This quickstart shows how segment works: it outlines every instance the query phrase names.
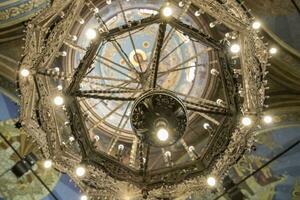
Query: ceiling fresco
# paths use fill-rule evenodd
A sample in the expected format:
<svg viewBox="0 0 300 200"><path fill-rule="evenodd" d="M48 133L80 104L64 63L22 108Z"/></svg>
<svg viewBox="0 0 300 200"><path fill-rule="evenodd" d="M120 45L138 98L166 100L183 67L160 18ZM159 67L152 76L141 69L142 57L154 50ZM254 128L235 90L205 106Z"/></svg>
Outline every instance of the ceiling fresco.
<svg viewBox="0 0 300 200"><path fill-rule="evenodd" d="M241 182L234 191L239 192L243 195L243 199L260 200L296 200L300 199L300 143L299 145L300 137L300 125L290 125L286 126L279 126L275 128L268 128L257 135L257 141L253 152L245 154L233 168L229 172L229 176L235 184ZM223 191L221 184L217 190L213 190L212 193L207 194L200 199L210 200L213 199L227 200L231 199L236 200L242 199L228 193L221 195ZM298 141L298 145L293 146L290 150L260 170L257 169L285 150L295 144ZM256 170L259 170L255 174L249 177L246 181L241 181ZM195 194L190 199L198 199L201 197Z"/></svg>
<svg viewBox="0 0 300 200"><path fill-rule="evenodd" d="M190 41L188 37L176 30L175 33L164 48L160 65L160 76L158 79L158 83L161 88L172 90L184 96L187 95L196 98L201 96L207 83L209 71L208 65L209 61L208 51L205 53L207 46L196 42ZM127 102L123 103L111 101L102 101L94 99L89 99L85 101L85 109L92 110L95 118L100 117L105 122L100 125L102 130L106 130L110 132L132 133L129 117L132 104ZM126 85L126 88L129 87L141 89L143 88L136 80L138 79L137 74L127 70L130 68L120 55L112 43L106 43L99 50L98 55L98 59L94 64L94 69L88 74L93 77L113 77L121 80L134 81ZM129 37L122 35L117 38L120 44L139 73L145 73L151 61L151 55L155 44L158 27L158 23L147 27L131 34L136 47L136 52L132 49L131 42ZM162 1L140 1L133 4L126 2L123 3L126 17L128 21L133 21L148 17L152 14L158 13L158 11L161 6ZM113 2L109 6L105 6L98 11L109 28L110 29L124 25L124 20L122 14L119 10L119 6L117 2ZM86 37L87 30L98 26L97 19L93 16L89 16L84 26L79 32L77 45L86 48L88 47L90 41ZM97 88L94 82L89 81L81 85L81 89L92 90ZM171 73L162 73L165 71L172 70L177 63L181 63L187 60L190 60L183 65L184 70L175 70ZM200 29L202 28L189 16L185 16L183 21ZM77 66L84 55L84 52L76 52L73 66ZM113 80L103 80L99 83L97 80L97 85L115 85L120 83ZM121 69L117 67L112 71L110 61L125 67ZM204 52L194 59L190 59L192 55L200 54L199 52ZM170 31L171 27L167 25L167 31ZM167 54L175 49L171 56ZM138 61L141 65L140 69Z"/></svg>
<svg viewBox="0 0 300 200"><path fill-rule="evenodd" d="M35 13L44 8L47 7L50 2L50 0L0 0L0 28L2 28L10 26L21 22L27 20L34 15L35 15Z"/></svg>
<svg viewBox="0 0 300 200"><path fill-rule="evenodd" d="M247 198L255 200L275 200L288 199L295 200L300 198L300 145L298 145L278 159L260 171L250 178L240 187L241 191L245 196ZM252 154L247 156L239 161L237 165L232 169L231 174L234 182L238 182L243 178L258 168L291 145L295 142L300 140L300 126L296 127L280 128L272 131L265 131L258 136L257 140L256 151Z"/></svg>
<svg viewBox="0 0 300 200"><path fill-rule="evenodd" d="M1 139L0 142L0 156L1 160L0 165L0 199L11 200L38 200L42 199L47 200L52 200L53 198L33 174L29 173L18 179L16 177L10 170L12 167L19 159L10 147ZM18 115L18 106L7 97L0 93L0 110L1 116L0 127L0 131L18 151L20 155L24 156L31 152L32 152L40 158L43 158L36 144L22 132L19 129L15 128L15 124L16 120L12 120ZM34 168L37 173L45 183L59 199L64 199L69 198L76 199L80 197L80 191L68 175L59 172L53 169L44 170L42 160L39 160Z"/></svg>

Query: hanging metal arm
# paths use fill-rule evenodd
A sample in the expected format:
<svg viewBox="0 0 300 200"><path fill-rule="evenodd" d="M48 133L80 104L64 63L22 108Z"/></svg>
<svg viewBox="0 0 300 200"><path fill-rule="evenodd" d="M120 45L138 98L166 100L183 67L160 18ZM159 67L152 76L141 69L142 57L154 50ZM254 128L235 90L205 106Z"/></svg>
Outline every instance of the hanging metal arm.
<svg viewBox="0 0 300 200"><path fill-rule="evenodd" d="M184 100L187 109L193 111L201 113L206 113L222 115L231 115L230 111L225 107L217 105L215 105L210 102L205 100L201 100L197 103L192 102L190 101Z"/></svg>
<svg viewBox="0 0 300 200"><path fill-rule="evenodd" d="M107 32L105 32L104 36L105 40L108 40L116 37L129 32L129 31L133 31L138 29L141 28L146 27L153 24L158 23L161 21L160 16L158 15L154 15L140 20L132 21L129 23L115 28L111 29Z"/></svg>
<svg viewBox="0 0 300 200"><path fill-rule="evenodd" d="M159 31L157 39L156 47L153 56L153 61L151 69L150 88L155 88L156 86L157 77L159 64L160 62L161 49L162 49L164 39L166 30L166 23L162 22L159 26Z"/></svg>
<svg viewBox="0 0 300 200"><path fill-rule="evenodd" d="M102 39L101 35L98 35L95 40L91 44L82 60L81 60L79 65L74 74L70 84L69 85L66 89L65 92L67 94L71 94L79 89L80 84L82 80L86 75L86 74L93 63L95 58L96 57L99 46L102 41Z"/></svg>
<svg viewBox="0 0 300 200"><path fill-rule="evenodd" d="M227 109L223 109L221 110L213 108L208 108L200 106L188 105L186 105L187 110L188 110L201 113L215 114L218 115L231 115L231 113L229 113Z"/></svg>
<svg viewBox="0 0 300 200"><path fill-rule="evenodd" d="M182 32L186 35L195 40L200 41L206 45L212 47L216 49L221 49L222 47L222 46L219 42L208 35L189 25L188 25L173 17L168 20L168 23L174 28L181 31Z"/></svg>
<svg viewBox="0 0 300 200"><path fill-rule="evenodd" d="M86 94L78 93L76 94L75 95L75 96L80 97L86 98L97 99L107 100L124 101L133 101L137 98L133 97L127 97L106 95L94 94Z"/></svg>

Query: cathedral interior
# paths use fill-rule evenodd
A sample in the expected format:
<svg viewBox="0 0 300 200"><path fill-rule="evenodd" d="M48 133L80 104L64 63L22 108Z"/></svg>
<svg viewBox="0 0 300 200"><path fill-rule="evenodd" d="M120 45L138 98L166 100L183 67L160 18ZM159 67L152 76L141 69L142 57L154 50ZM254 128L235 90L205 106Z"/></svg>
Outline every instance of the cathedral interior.
<svg viewBox="0 0 300 200"><path fill-rule="evenodd" d="M0 0L0 200L91 200L95 199L120 200L247 200L300 200L300 0Z"/></svg>

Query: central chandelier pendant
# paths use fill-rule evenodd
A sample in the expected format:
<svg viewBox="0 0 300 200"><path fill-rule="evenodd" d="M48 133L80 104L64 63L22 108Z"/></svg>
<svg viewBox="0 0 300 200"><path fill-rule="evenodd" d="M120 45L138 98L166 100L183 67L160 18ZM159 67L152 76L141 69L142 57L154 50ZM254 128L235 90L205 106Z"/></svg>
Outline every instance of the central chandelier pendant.
<svg viewBox="0 0 300 200"><path fill-rule="evenodd" d="M140 96L135 102L132 109L131 116L131 124L135 133L140 139L145 140L149 144L155 146L163 147L171 145L177 142L183 135L185 131L187 124L187 112L184 104L181 99L180 99L171 92L162 90L154 90L145 93Z"/></svg>

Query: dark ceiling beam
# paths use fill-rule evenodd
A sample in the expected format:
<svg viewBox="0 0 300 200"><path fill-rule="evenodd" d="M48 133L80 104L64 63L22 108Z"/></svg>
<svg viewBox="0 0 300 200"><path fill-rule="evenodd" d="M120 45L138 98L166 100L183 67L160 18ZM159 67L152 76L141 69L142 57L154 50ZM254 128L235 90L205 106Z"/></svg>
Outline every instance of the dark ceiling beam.
<svg viewBox="0 0 300 200"><path fill-rule="evenodd" d="M298 4L297 4L295 0L291 0L292 3L296 9L299 15L300 15L300 8Z"/></svg>

